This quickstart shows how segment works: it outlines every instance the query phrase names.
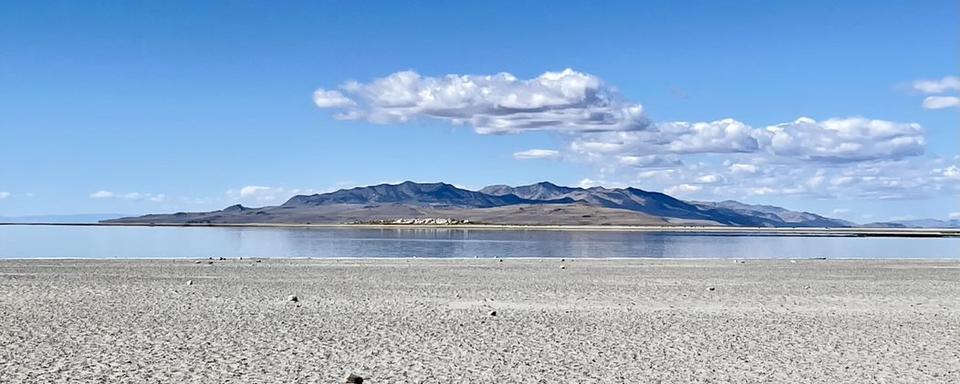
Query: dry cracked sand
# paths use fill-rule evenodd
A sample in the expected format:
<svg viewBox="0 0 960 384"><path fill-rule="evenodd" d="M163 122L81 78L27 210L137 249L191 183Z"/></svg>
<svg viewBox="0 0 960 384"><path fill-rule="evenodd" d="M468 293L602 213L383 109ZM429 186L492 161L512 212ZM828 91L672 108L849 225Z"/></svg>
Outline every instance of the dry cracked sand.
<svg viewBox="0 0 960 384"><path fill-rule="evenodd" d="M350 372L363 377L366 383L729 383L960 383L960 261L747 261L743 263L720 260L450 260L399 259L393 260L232 260L196 263L192 260L56 260L0 261L0 383L341 383Z"/></svg>

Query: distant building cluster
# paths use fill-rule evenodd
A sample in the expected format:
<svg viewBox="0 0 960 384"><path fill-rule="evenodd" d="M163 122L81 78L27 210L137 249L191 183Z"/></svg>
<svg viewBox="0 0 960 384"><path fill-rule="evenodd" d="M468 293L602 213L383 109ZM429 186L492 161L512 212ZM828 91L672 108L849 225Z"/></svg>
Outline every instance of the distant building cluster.
<svg viewBox="0 0 960 384"><path fill-rule="evenodd" d="M353 224L365 224L396 225L446 225L469 224L470 220L466 220L447 218L397 218L395 219L383 219L379 220L357 221L350 223Z"/></svg>

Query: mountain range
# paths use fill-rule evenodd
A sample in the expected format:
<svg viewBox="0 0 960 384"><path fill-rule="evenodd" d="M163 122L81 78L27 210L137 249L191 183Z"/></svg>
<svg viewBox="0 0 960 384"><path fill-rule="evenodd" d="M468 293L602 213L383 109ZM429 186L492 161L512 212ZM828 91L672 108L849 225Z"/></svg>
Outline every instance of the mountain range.
<svg viewBox="0 0 960 384"><path fill-rule="evenodd" d="M875 222L861 225L861 227L880 228L960 228L960 219L943 220L933 219L915 219L913 220L902 220L883 222Z"/></svg>
<svg viewBox="0 0 960 384"><path fill-rule="evenodd" d="M547 182L515 187L500 185L489 186L477 191L466 190L446 183L417 183L408 181L398 184L384 184L340 190L328 193L294 196L281 205L256 208L234 205L218 211L159 214L103 220L104 223L173 224L262 223L327 224L389 222L396 219L441 218L489 224L546 225L707 225L773 227L849 227L857 224L806 212L797 212L774 206L751 205L733 201L712 202L684 201L662 193L632 188L585 188L560 186Z"/></svg>

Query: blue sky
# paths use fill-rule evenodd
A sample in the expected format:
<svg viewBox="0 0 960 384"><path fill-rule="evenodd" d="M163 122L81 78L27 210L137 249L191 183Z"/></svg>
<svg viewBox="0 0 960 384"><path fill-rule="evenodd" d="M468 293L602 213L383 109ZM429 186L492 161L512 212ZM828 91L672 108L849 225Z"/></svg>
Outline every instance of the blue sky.
<svg viewBox="0 0 960 384"><path fill-rule="evenodd" d="M471 188L547 180L566 185L630 186L671 192L681 198L769 203L859 221L960 215L958 87L958 11L956 1L892 2L555 2L400 3L396 2L170 2L6 2L0 21L0 215L60 214L102 212L135 213L218 209L238 201L253 206L279 203L292 194L393 181L444 181ZM445 90L460 96L443 99L431 98ZM477 84L488 91L483 98L471 93ZM603 124L581 117L604 116ZM640 115L622 112L640 106Z"/></svg>

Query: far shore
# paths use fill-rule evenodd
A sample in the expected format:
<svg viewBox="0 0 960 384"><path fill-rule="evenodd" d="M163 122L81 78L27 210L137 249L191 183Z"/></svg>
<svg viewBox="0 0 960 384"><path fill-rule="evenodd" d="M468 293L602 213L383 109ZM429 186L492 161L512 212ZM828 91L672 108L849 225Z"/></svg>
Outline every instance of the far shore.
<svg viewBox="0 0 960 384"><path fill-rule="evenodd" d="M652 226L612 225L522 225L500 224L453 224L441 225L419 224L316 224L294 223L82 223L32 222L22 223L0 223L1 226L74 226L133 227L198 227L273 228L390 229L450 229L473 230L515 230L564 231L613 231L632 232L746 235L815 236L901 237L960 237L960 228L871 228L849 227L747 227L674 225Z"/></svg>

